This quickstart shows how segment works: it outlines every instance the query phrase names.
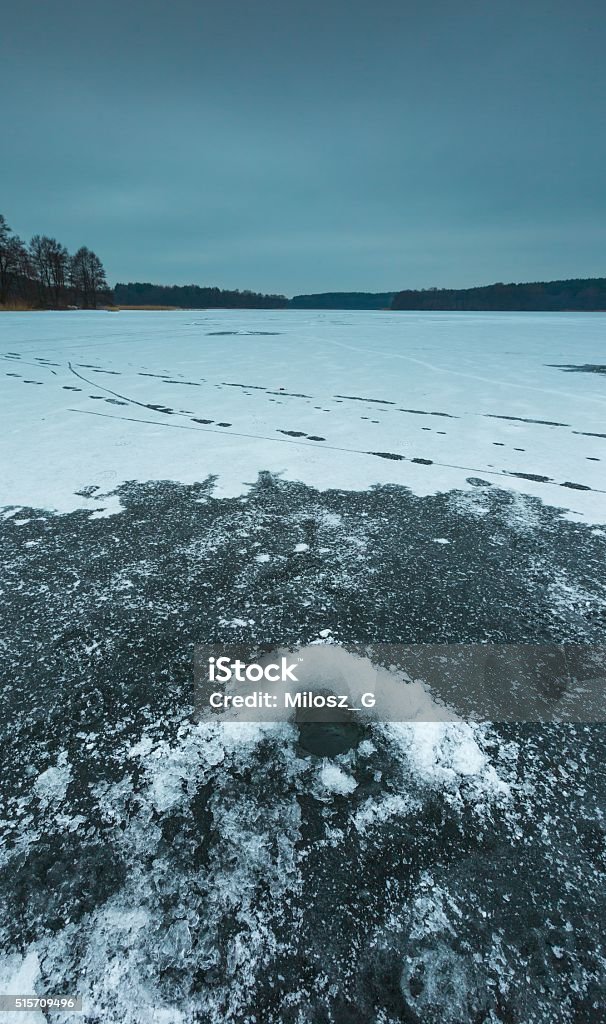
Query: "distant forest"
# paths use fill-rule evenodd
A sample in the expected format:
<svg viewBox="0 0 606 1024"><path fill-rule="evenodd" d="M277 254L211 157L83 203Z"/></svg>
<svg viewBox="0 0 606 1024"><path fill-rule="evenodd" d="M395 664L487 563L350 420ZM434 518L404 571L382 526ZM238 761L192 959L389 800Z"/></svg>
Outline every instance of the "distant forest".
<svg viewBox="0 0 606 1024"><path fill-rule="evenodd" d="M273 309L286 308L288 304L287 297L280 295L266 295L247 290L225 290L214 287L203 287L195 285L177 286L165 286L137 282L128 284L118 283L114 289L114 303L119 306L168 306L193 309L210 308L258 308Z"/></svg>
<svg viewBox="0 0 606 1024"><path fill-rule="evenodd" d="M296 295L289 302L290 308L307 309L389 309L396 294L395 292L377 293L355 292L329 292L325 293Z"/></svg>
<svg viewBox="0 0 606 1024"><path fill-rule="evenodd" d="M498 283L488 286L460 289L405 290L396 294L391 305L392 310L510 311L606 311L606 278L590 278L519 284L508 284Z"/></svg>
<svg viewBox="0 0 606 1024"><path fill-rule="evenodd" d="M125 307L168 307L188 309L221 308L378 310L509 311L606 311L606 278L572 279L547 282L495 284L463 289L430 289L375 293L365 292L332 292L295 295L291 300L280 294L263 294L248 290L230 290L195 285L169 286L138 282L118 283L113 290L108 285L103 264L94 251L82 245L73 255L55 238L36 234L27 243L14 233L0 213L0 309L30 309L95 308L114 304Z"/></svg>
<svg viewBox="0 0 606 1024"><path fill-rule="evenodd" d="M226 290L215 287L203 287L195 285L179 286L166 286L135 282L126 284L117 283L114 290L114 301L117 306L169 306L183 308L257 308L276 309L285 308L308 309L388 309L396 293L371 293L345 292L298 295L289 300L284 295L262 294L247 290Z"/></svg>
<svg viewBox="0 0 606 1024"><path fill-rule="evenodd" d="M404 290L397 293L333 292L294 296L289 303L290 308L309 309L340 309L345 310L366 309L470 311L588 311L606 310L606 278L593 278L519 284L496 284L465 289L442 289Z"/></svg>
<svg viewBox="0 0 606 1024"><path fill-rule="evenodd" d="M0 214L0 307L13 308L66 308L70 306L95 309L99 303L107 304L111 297L103 265L97 255L87 247L81 247L72 255L57 239L37 234L27 243L13 233L4 216Z"/></svg>

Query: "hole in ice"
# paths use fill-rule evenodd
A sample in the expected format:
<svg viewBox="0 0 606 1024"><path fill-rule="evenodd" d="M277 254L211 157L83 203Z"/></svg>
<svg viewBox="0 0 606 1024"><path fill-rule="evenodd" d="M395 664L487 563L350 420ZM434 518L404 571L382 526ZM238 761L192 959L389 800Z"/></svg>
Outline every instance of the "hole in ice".
<svg viewBox="0 0 606 1024"><path fill-rule="evenodd" d="M348 722L340 722L328 721L322 722L305 720L305 710L297 713L296 722L298 729L298 740L299 746L304 752L321 757L333 757L346 752L359 744L363 736L364 730L353 719Z"/></svg>

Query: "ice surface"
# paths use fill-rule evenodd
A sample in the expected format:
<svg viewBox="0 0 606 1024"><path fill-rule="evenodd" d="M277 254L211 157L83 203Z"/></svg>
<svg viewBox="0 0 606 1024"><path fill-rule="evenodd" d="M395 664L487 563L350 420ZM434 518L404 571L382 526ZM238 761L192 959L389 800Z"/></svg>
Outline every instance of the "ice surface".
<svg viewBox="0 0 606 1024"><path fill-rule="evenodd" d="M426 720L432 696L420 682L389 676L411 705L404 723L361 722L360 743L328 760L304 752L294 722L191 722L190 647L209 638L330 646L352 695L366 689L368 667L343 652L341 641L504 640L598 642L604 633L603 531L574 523L606 521L602 478L604 378L592 373L565 374L553 364L600 363L605 315L226 312L4 314L0 319L3 532L8 556L3 580L7 717L2 899L0 987L5 991L76 991L84 997L84 1023L162 1024L376 1020L442 1021L597 1021L606 970L602 940L604 914L603 739L589 726L533 729ZM211 490L153 483L202 480L216 475L216 495L242 498L215 502ZM368 486L390 482L410 487L369 491ZM129 479L145 483L110 494Z"/></svg>
<svg viewBox="0 0 606 1024"><path fill-rule="evenodd" d="M339 858L345 856L349 844L345 830L350 814L359 842L371 844L390 821L414 823L433 794L442 791L444 769L451 767L454 795L465 777L473 777L476 789L472 799L495 807L510 787L507 778L500 780L504 792L496 793L492 769L483 751L489 732L483 727L471 732L450 722L437 725L432 739L443 746L443 760L433 773L428 763L419 786L414 763L418 743L426 744L424 726L406 726L407 743L395 744L386 727L376 725L371 739L336 762L298 757L294 748L294 730L286 725L183 723L174 742L155 738L153 728L123 754L116 782L93 787L96 827L104 829L129 868L122 885L79 923L78 931L68 922L52 935L41 935L27 946L23 957L10 953L1 966L5 976L21 979L22 991L41 991L38 963L65 990L73 974L87 1011L86 1019L141 1024L148 1020L192 1020L196 1010L211 1023L244 1019L240 1010L259 981L260 967L284 950L284 921L297 920L296 898L303 886L304 862L296 852L304 837L301 803L311 797L320 809L340 808L331 841ZM349 809L369 763L381 764L384 777L399 787L401 772L409 783L406 795L387 793L379 800L365 796ZM186 996L181 987L183 974L197 969L213 982ZM207 825L198 820L200 787L208 792ZM203 872L199 872L194 853L207 845L212 853ZM78 799L77 789L62 793L61 804L66 815ZM182 823L169 844L167 827L173 821ZM190 823L185 845L178 835L187 819ZM180 984L171 994L171 970ZM272 766L272 790L268 792L268 767ZM55 834L52 817L47 828ZM244 771L249 785L241 785Z"/></svg>
<svg viewBox="0 0 606 1024"><path fill-rule="evenodd" d="M62 755L55 766L51 766L39 775L34 784L35 792L44 803L60 802L64 799L71 776L70 766L66 762L66 755Z"/></svg>
<svg viewBox="0 0 606 1024"><path fill-rule="evenodd" d="M352 792L356 788L357 784L354 778L342 770L339 766L328 761L326 761L323 766L320 774L321 782L328 792L338 795L346 796Z"/></svg>
<svg viewBox="0 0 606 1024"><path fill-rule="evenodd" d="M564 373L557 364L591 365L601 361L606 318L604 314L422 313L279 311L96 312L3 314L0 324L0 422L4 445L4 468L0 484L0 506L52 508L62 512L85 507L99 516L119 511L119 501L108 493L125 480L171 479L188 483L217 475L217 496L242 494L263 469L319 488L363 489L383 481L404 484L420 495L468 487L469 476L540 498L578 519L605 522L604 473L604 378L592 373Z"/></svg>

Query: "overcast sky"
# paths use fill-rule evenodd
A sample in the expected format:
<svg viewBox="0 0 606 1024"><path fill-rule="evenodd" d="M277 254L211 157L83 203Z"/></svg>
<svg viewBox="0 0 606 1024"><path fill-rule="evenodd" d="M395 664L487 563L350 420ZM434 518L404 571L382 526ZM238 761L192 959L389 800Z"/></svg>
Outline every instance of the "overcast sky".
<svg viewBox="0 0 606 1024"><path fill-rule="evenodd" d="M95 4L78 0L21 0L3 6L0 28L0 208L15 231L27 239L34 232L55 235L72 249L86 243L101 256L111 280L207 284L292 293L328 290L375 290L606 275L606 6L602 0L276 0L113 0Z"/></svg>

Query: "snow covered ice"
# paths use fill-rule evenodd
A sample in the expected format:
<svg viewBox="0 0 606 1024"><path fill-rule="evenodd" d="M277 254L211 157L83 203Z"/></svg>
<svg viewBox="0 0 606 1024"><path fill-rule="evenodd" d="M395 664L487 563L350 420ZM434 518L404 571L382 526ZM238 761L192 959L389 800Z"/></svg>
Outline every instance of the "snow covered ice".
<svg viewBox="0 0 606 1024"><path fill-rule="evenodd" d="M2 319L1 427L5 443L5 469L1 481L0 504L53 508L60 512L103 505L106 512L117 508L116 501L102 496L126 480L172 479L188 483L217 474L216 496L243 494L261 469L315 486L359 489L387 481L406 485L419 495L469 486L466 478L480 475L493 484L536 496L584 520L604 521L604 377L569 369L600 364L606 323L605 314L434 313L259 311L102 312L7 314Z"/></svg>

